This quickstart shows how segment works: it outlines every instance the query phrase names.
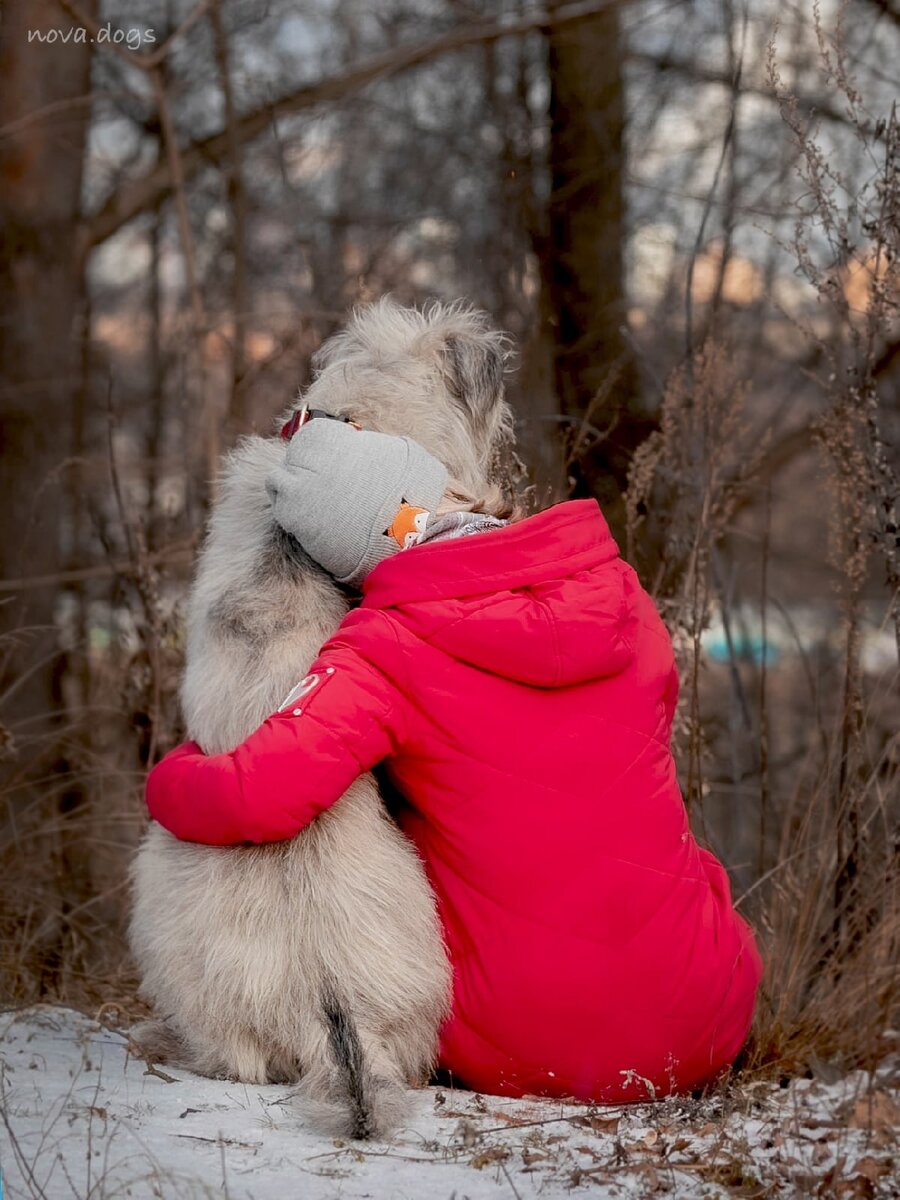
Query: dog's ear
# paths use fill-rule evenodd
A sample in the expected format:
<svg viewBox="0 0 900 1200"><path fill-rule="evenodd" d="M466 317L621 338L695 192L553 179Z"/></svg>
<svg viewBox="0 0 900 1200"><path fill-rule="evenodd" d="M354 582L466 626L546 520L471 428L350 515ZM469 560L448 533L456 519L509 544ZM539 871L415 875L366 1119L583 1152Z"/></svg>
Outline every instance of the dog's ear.
<svg viewBox="0 0 900 1200"><path fill-rule="evenodd" d="M442 363L444 376L449 393L468 410L476 427L488 422L494 410L503 398L505 368L510 355L509 343L505 336L493 331L476 329L471 331L447 333L442 348Z"/></svg>

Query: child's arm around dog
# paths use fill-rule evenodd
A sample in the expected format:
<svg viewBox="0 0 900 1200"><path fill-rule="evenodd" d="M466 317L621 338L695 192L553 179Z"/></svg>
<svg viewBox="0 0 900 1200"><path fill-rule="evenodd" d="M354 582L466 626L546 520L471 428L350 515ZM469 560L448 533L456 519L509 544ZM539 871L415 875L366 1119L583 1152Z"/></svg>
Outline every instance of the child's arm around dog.
<svg viewBox="0 0 900 1200"><path fill-rule="evenodd" d="M365 646L384 647L389 662L397 639L388 615L358 610L350 614L322 652L305 679L261 727L232 752L207 757L196 743L186 743L164 759L149 775L146 800L152 817L182 840L221 845L282 840L293 837L343 794L355 779L395 751L402 739L408 700L382 670L354 642L353 631L363 629ZM401 550L390 528L404 499L433 509L441 499L448 476L445 467L411 439L393 437L317 418L295 434L288 445L284 464L267 482L277 524L292 533L319 564L341 582L358 587L377 563Z"/></svg>
<svg viewBox="0 0 900 1200"><path fill-rule="evenodd" d="M393 753L403 741L409 702L387 676L343 639L340 632L325 646L306 678L299 683L277 712L232 752L208 756L192 741L177 748L154 768L147 781L147 803L151 816L181 840L217 845L272 842L294 837L345 792L354 780ZM388 616L370 611L351 614L347 625L383 623L385 639L392 639Z"/></svg>

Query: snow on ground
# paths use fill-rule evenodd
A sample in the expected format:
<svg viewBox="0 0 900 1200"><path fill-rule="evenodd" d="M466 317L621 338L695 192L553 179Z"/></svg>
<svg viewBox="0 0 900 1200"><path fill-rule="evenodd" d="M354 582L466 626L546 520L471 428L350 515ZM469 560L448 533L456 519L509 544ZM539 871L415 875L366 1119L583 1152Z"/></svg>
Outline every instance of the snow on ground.
<svg viewBox="0 0 900 1200"><path fill-rule="evenodd" d="M409 1122L388 1144L345 1143L310 1132L284 1086L247 1086L201 1078L175 1068L154 1071L128 1053L126 1036L72 1010L35 1007L0 1015L0 1166L3 1200L91 1200L156 1197L166 1200L364 1200L526 1200L534 1197L577 1196L641 1198L666 1193L675 1197L780 1196L897 1197L900 1193L898 1138L900 1063L895 1061L871 1077L858 1072L835 1080L824 1067L820 1079L746 1084L705 1101L676 1100L612 1110L540 1100L507 1100L433 1087L413 1095Z"/></svg>

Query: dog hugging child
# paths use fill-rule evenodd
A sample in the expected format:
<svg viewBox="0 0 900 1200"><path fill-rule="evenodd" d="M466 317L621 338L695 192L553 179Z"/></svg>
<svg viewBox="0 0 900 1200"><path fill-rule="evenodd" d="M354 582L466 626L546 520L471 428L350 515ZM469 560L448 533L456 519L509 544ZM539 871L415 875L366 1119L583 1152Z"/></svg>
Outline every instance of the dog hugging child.
<svg viewBox="0 0 900 1200"><path fill-rule="evenodd" d="M523 519L502 520L447 503L447 470L417 443L318 417L298 428L268 486L276 519L334 579L363 591L361 599L278 710L231 753L206 756L194 742L173 750L149 775L146 798L152 816L180 839L217 846L291 839L341 796L355 778L382 762L405 803L397 818L423 860L438 906L453 970L452 1014L441 1032L440 1064L459 1084L497 1095L540 1094L606 1103L645 1099L703 1086L733 1061L748 1032L762 966L749 928L734 911L725 869L691 835L669 744L678 686L670 637L631 567L623 561L596 502L570 500Z"/></svg>

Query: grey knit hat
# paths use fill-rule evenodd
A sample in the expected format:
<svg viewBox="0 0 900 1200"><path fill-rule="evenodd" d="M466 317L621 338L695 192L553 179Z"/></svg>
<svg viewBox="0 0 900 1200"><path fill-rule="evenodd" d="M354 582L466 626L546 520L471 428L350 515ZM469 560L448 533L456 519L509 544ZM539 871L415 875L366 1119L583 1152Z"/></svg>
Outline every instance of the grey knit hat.
<svg viewBox="0 0 900 1200"><path fill-rule="evenodd" d="M317 418L302 426L288 444L284 465L272 472L266 484L277 523L297 539L309 555L340 582L357 586L380 561L401 549L398 539L387 533L403 503L433 511L444 494L448 478L447 468L412 439L363 430L337 421Z"/></svg>

